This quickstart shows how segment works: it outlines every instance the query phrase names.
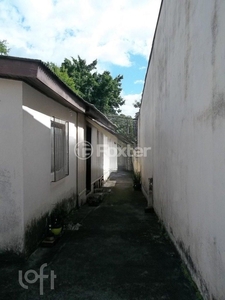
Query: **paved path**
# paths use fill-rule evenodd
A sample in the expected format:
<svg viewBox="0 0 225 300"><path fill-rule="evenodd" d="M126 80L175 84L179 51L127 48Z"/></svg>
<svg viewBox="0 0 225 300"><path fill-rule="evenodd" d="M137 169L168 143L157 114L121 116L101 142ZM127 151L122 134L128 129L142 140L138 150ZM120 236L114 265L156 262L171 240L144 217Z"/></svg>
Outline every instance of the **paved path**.
<svg viewBox="0 0 225 300"><path fill-rule="evenodd" d="M0 299L22 299L33 300L37 299L94 300L152 300L166 299L175 300L197 300L201 299L193 283L190 279L174 247L168 238L163 232L155 214L146 214L144 210L146 202L141 192L132 190L132 180L129 173L122 172L111 175L111 180L116 180L116 184L101 205L95 208L86 205L70 216L83 225L76 231L67 231L56 246L50 249L40 248L34 253L26 263L20 263L9 266L5 265L0 276L2 286L0 294ZM18 284L18 269L22 268L23 272L30 269L40 272L39 268L43 263L47 263L44 274L50 274L53 270L57 277L54 284L54 290L50 290L50 279L44 279L43 296L39 295L40 282L29 284L27 291Z"/></svg>

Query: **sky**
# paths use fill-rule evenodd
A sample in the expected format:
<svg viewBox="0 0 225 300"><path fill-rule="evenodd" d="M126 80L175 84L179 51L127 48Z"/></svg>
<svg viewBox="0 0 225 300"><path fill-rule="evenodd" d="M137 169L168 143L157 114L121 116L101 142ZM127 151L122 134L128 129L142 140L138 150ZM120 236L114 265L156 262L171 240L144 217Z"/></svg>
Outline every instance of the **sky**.
<svg viewBox="0 0 225 300"><path fill-rule="evenodd" d="M133 107L134 100L140 100L142 91L150 52L161 0L42 0L0 0L0 40L7 40L10 50L9 55L23 57L39 59L46 62L50 61L60 65L64 58L77 57L78 55L89 63L96 59L98 60L98 72L102 72L106 70L110 71L112 76L123 75L122 86L122 97L126 100L125 105L121 107L123 113L133 117L138 110Z"/></svg>

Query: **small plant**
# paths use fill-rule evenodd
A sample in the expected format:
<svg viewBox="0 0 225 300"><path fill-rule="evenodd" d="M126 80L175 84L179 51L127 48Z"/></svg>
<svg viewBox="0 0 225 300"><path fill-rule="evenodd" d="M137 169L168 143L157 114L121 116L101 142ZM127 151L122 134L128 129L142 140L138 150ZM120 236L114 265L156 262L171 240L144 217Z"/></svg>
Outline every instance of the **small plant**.
<svg viewBox="0 0 225 300"><path fill-rule="evenodd" d="M187 267L184 263L182 263L181 268L184 275L189 282L191 286L195 289L196 299L199 300L203 300L202 295L200 293L196 284L193 280L191 275Z"/></svg>
<svg viewBox="0 0 225 300"><path fill-rule="evenodd" d="M59 204L56 204L55 208L54 208L49 217L49 228L51 232L55 235L59 235L61 233L67 214L66 210Z"/></svg>
<svg viewBox="0 0 225 300"><path fill-rule="evenodd" d="M133 179L133 188L136 190L141 190L141 176L140 172L134 172Z"/></svg>

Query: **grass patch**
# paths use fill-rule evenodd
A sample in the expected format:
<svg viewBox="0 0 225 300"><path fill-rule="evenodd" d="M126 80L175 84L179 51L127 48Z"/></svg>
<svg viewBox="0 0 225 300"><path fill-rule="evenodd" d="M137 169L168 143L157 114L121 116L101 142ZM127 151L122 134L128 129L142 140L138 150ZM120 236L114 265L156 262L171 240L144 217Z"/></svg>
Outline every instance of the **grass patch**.
<svg viewBox="0 0 225 300"><path fill-rule="evenodd" d="M191 287L193 287L196 291L196 300L203 300L203 298L197 286L193 280L189 271L187 267L184 263L182 263L181 268L182 271L185 277L188 281L189 282Z"/></svg>

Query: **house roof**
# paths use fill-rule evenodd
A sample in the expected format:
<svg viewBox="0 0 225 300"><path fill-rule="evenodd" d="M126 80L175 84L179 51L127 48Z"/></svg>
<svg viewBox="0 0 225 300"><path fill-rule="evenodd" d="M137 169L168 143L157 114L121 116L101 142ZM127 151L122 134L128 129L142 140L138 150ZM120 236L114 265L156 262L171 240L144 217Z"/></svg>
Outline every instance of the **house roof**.
<svg viewBox="0 0 225 300"><path fill-rule="evenodd" d="M95 125L96 124L103 128L114 135L117 135L117 133L111 128L105 125L99 121L95 119L88 117L87 116L86 120L91 123L92 121Z"/></svg>
<svg viewBox="0 0 225 300"><path fill-rule="evenodd" d="M122 134L117 132L106 126L100 122L95 119L93 119L89 117L86 118L86 119L89 123L98 125L112 134L117 137L118 140L126 144L130 144L130 145L134 144L134 141L132 141L128 139L127 138L127 137Z"/></svg>
<svg viewBox="0 0 225 300"><path fill-rule="evenodd" d="M116 129L116 125L114 124L102 113L92 104L89 103L82 98L78 95L72 90L53 72L40 60L24 58L9 56L0 56L0 78L6 78L16 80L20 80L24 82L38 90L42 93L58 102L63 105L75 111L83 113L99 121L106 126L114 130Z"/></svg>

